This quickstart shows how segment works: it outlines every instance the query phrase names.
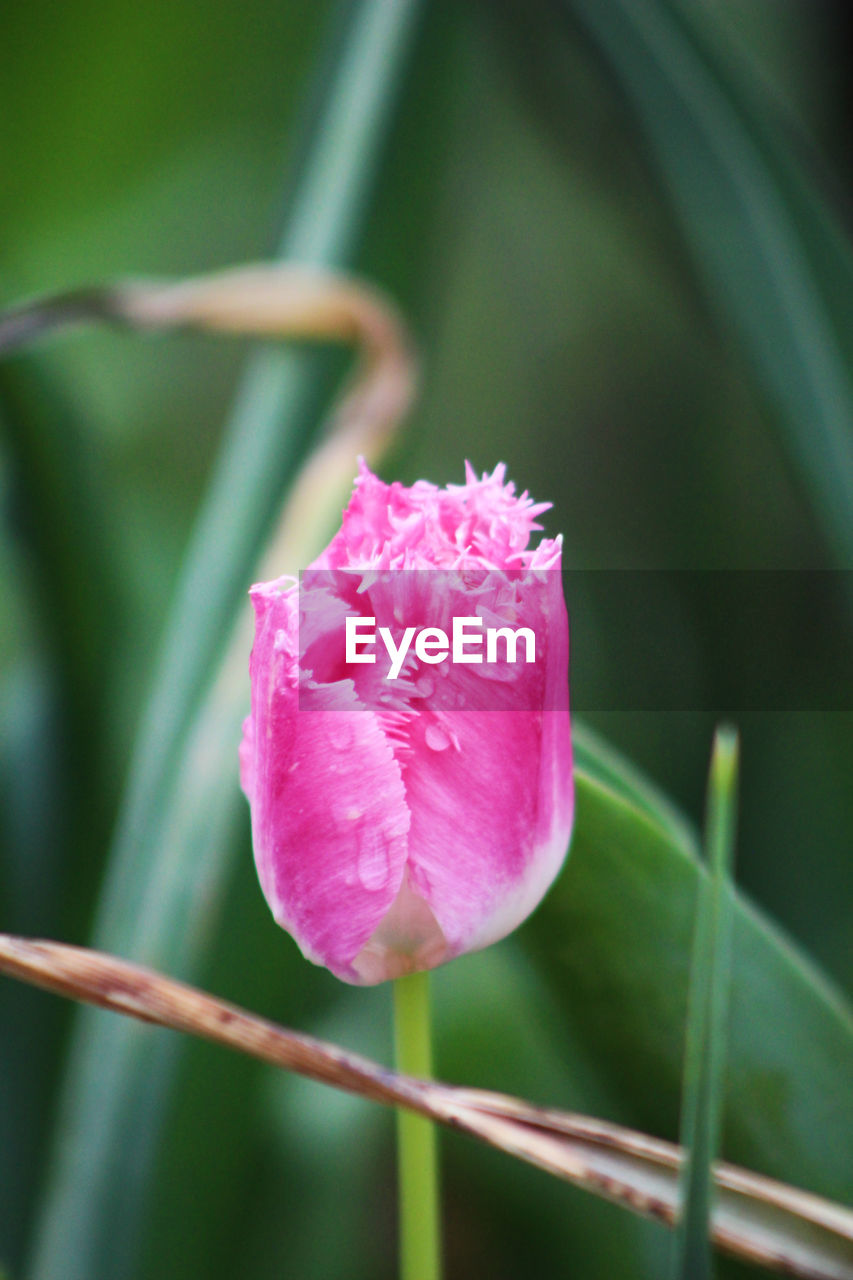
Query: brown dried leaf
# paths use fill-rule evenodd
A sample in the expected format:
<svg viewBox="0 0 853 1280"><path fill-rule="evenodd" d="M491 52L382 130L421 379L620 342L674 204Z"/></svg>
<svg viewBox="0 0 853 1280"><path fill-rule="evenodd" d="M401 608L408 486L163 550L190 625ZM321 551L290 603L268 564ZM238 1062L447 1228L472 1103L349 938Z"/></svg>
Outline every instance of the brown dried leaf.
<svg viewBox="0 0 853 1280"><path fill-rule="evenodd" d="M404 1106L472 1136L619 1205L672 1226L676 1217L681 1149L669 1143L592 1118L534 1107L516 1098L406 1077L331 1044L280 1027L199 990L111 956L88 949L0 934L0 971L53 992L216 1042L281 1067L384 1104ZM853 1211L744 1170L720 1162L715 1168L716 1202L713 1218L715 1244L734 1255L806 1280L853 1280Z"/></svg>

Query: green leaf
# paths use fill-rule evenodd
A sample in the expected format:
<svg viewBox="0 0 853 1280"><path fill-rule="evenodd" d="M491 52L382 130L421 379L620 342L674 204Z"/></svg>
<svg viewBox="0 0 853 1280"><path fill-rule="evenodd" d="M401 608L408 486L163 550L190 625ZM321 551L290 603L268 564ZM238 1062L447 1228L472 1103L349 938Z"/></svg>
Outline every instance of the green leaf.
<svg viewBox="0 0 853 1280"><path fill-rule="evenodd" d="M853 383L849 373L853 344L848 301L853 283L853 253L829 205L814 191L813 174L807 173L758 89L719 40L721 29L712 6L686 6L675 0L562 0L561 8L571 11L598 47L628 101L668 192L708 293L724 321L731 325L775 402L785 443L811 495L814 511L840 564L853 560Z"/></svg>
<svg viewBox="0 0 853 1280"><path fill-rule="evenodd" d="M674 843L698 855L699 844L696 832L672 802L644 776L641 770L628 761L602 737L577 719L573 719L572 740L575 767L602 784L645 813L668 832Z"/></svg>
<svg viewBox="0 0 853 1280"><path fill-rule="evenodd" d="M110 543L111 504L84 425L45 368L35 362L16 360L0 366L0 431L6 451L12 528L24 552L26 601L35 621L31 640L43 655L54 707L58 770L50 793L35 795L34 825L42 824L46 807L62 813L61 838L78 870L73 886L62 879L61 866L51 882L65 914L63 928L89 916L97 867L87 855L93 839L103 841L108 833L108 793L91 785L93 777L101 776L110 750L107 710L115 662L115 636L126 625L130 611L129 596L121 583Z"/></svg>
<svg viewBox="0 0 853 1280"><path fill-rule="evenodd" d="M302 353L270 351L252 363L187 557L137 748L94 933L97 945L175 973L188 974L200 964L214 910L225 883L229 841L225 820L232 791L215 771L216 812L186 797L211 796L209 762L195 715L231 632L231 624L283 486L302 449L318 388L317 365ZM62 1275L70 1255L78 1274L92 1278L125 1275L134 1252L141 1202L149 1177L171 1068L172 1042L159 1037L154 1048L138 1031L87 1011L78 1019L58 1129L59 1139L35 1242L34 1278ZM344 6L346 16L328 57L281 247L281 255L313 263L344 264L351 257L365 214L420 6L417 0L391 6L374 0ZM182 757L194 751L198 769L189 787ZM223 750L233 726L230 715L216 747Z"/></svg>
<svg viewBox="0 0 853 1280"><path fill-rule="evenodd" d="M700 877L707 874L697 859L695 842L682 839L672 826L667 810L656 816L657 798L652 788L640 796L640 782L634 770L618 771L615 756L609 755L603 779L585 764L577 769L577 819L571 854L560 878L522 935L547 978L571 1033L585 1045L603 1086L619 1101L612 1118L666 1138L677 1134L692 926ZM724 1158L839 1201L849 1196L849 1154L853 1144L853 1016L841 997L800 952L739 893L733 908L733 983L729 1059L725 1099Z"/></svg>
<svg viewBox="0 0 853 1280"><path fill-rule="evenodd" d="M722 1104L731 955L731 870L734 850L738 759L738 738L735 730L723 728L715 734L709 780L705 843L705 866L707 873L700 886L691 965L681 1124L682 1146L686 1154L681 1183L681 1211L676 1233L673 1276L686 1280L711 1279L712 1269L710 1244L713 1206L713 1165L717 1152Z"/></svg>
<svg viewBox="0 0 853 1280"><path fill-rule="evenodd" d="M101 622L104 614L114 616L120 600L118 583L108 550L108 508L103 477L97 474L84 428L40 367L18 359L0 368L0 421L15 499L15 531L31 553L37 607L46 619L43 638L57 670L72 718L86 715L88 727L103 684L103 667L108 654L107 633Z"/></svg>

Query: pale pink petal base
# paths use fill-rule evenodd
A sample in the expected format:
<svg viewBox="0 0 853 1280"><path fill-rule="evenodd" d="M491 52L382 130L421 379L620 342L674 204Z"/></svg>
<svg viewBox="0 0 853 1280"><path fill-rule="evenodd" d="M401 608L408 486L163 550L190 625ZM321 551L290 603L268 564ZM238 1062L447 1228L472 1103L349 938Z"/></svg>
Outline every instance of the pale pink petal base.
<svg viewBox="0 0 853 1280"><path fill-rule="evenodd" d="M407 873L404 877L400 890L389 911L369 940L356 957L352 966L362 983L369 985L440 965L451 957L447 942L432 912L424 899L413 891Z"/></svg>

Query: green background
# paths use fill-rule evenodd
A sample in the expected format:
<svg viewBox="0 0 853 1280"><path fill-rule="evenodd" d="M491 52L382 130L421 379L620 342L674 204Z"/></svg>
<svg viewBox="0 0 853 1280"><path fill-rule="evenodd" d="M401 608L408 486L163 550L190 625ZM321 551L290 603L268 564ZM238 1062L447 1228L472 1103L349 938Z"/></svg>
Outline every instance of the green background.
<svg viewBox="0 0 853 1280"><path fill-rule="evenodd" d="M853 570L853 478L845 400L853 333L853 280L843 218L851 196L850 31L843 4L753 0L699 4L564 3L430 3L415 14L398 90L383 100L363 217L352 216L341 258L389 291L409 317L422 361L422 397L380 471L387 479L460 481L466 457L481 471L503 460L518 486L555 505L544 519L573 570L665 570L658 587L679 669L691 673L685 707L648 694L661 663L639 659L617 675L627 706L613 707L606 635L631 620L573 599L575 699L585 719L700 824L711 733L720 717L735 717L743 734L738 884L825 973L798 975L748 926L738 943L725 1155L838 1199L851 1192L849 1109L834 1095L852 1084L850 1014L834 1002L850 981L853 692L829 661L812 706L800 696L795 643L778 635L778 693L755 708L748 660L726 672L726 695L701 597L704 570ZM83 942L91 939L113 831L182 563L249 352L240 340L83 331L54 339L0 367L0 929ZM316 109L367 5L169 2L55 4L39 0L0 8L0 295L3 301L126 275L184 275L273 255L318 142ZM87 1265L70 1249L63 1276L392 1276L396 1197L390 1115L204 1046L143 1032L175 1059L175 1087L115 1121L123 1163L99 1175L127 1187L137 1226L106 1207L98 1182L81 1198L103 1238ZM436 974L439 1074L677 1136L683 1001L695 872L680 841L646 829L587 784L582 788L577 847L553 896L520 936ZM448 1275L659 1276L668 1254L665 1233L455 1136L445 1139ZM305 962L272 922L254 877L244 808L212 877L209 933L185 971L208 988L279 1020L388 1060L390 992L350 990ZM57 1111L72 1019L70 1007L4 981L0 997L0 1269L29 1276L52 1153L65 1132ZM206 556L212 572L231 555L230 529L257 543L289 472L286 449L264 492L225 491ZM304 452L345 363L340 356L307 364L316 406L292 432L292 457ZM850 613L797 622L812 653L850 651ZM690 116L699 63L679 62L675 31L723 86ZM740 204L714 167L721 157L755 180ZM222 587L226 619L241 602L246 576ZM188 627L171 645L207 643ZM213 605L214 650L226 637Z"/></svg>

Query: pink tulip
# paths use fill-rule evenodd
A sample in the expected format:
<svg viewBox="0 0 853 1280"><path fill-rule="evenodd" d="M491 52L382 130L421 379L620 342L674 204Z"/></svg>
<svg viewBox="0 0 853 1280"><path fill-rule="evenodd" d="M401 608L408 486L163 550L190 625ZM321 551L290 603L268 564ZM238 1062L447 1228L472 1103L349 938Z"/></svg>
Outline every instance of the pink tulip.
<svg viewBox="0 0 853 1280"><path fill-rule="evenodd" d="M257 630L250 664L252 699L241 749L242 786L251 804L254 851L260 882L276 920L292 934L306 956L348 982L370 984L432 966L500 939L521 923L541 900L565 859L572 825L573 793L568 701L568 624L560 574L561 540L546 539L527 550L536 515L546 509L506 483L504 465L479 480L468 466L465 485L384 484L363 463L340 530L299 584L289 577L251 588ZM487 653L488 631L507 626L520 631L514 657L501 635ZM466 618L465 642L453 661L453 619ZM346 650L347 617L357 632L357 647Z"/></svg>

